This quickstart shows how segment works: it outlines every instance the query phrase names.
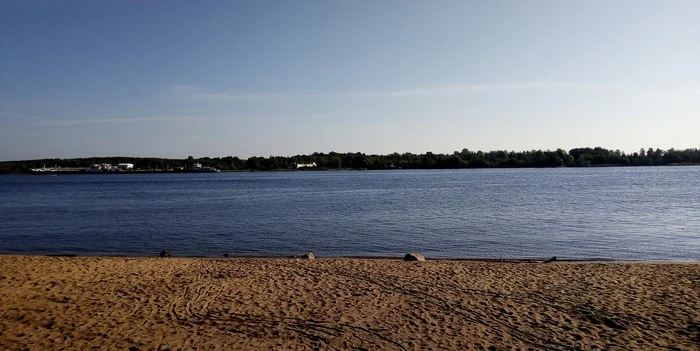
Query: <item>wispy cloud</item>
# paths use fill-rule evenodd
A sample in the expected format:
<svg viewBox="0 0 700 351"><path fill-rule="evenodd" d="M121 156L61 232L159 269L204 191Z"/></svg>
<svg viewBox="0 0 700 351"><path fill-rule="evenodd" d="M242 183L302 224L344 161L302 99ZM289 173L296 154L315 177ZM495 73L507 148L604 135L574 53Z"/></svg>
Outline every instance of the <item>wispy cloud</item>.
<svg viewBox="0 0 700 351"><path fill-rule="evenodd" d="M68 126L93 124L114 123L136 123L156 121L169 121L192 120L205 120L227 118L227 117L195 116L151 116L147 117L138 117L96 118L86 119L64 120L40 120L35 122L34 125L39 126Z"/></svg>
<svg viewBox="0 0 700 351"><path fill-rule="evenodd" d="M12 112L4 111L0 111L0 117L14 118L17 119L33 119L36 117L28 115Z"/></svg>
<svg viewBox="0 0 700 351"><path fill-rule="evenodd" d="M186 98L225 102L230 101L252 100L259 99L278 99L301 98L319 97L342 96L353 96L359 94L351 93L238 93L216 92L211 91L198 86L190 85L175 85L169 87L169 90L174 93ZM360 94L363 95L371 95L369 94Z"/></svg>
<svg viewBox="0 0 700 351"><path fill-rule="evenodd" d="M437 95L453 95L470 94L484 92L530 91L533 90L575 90L580 89L585 90L605 88L607 84L593 83L557 82L530 82L526 83L492 84L472 84L440 85L421 88L390 92L385 94L387 96L414 96Z"/></svg>
<svg viewBox="0 0 700 351"><path fill-rule="evenodd" d="M580 89L584 90L597 89L608 87L608 85L600 83L556 82L527 82L525 83L491 84L469 84L435 85L382 92L331 92L309 93L241 93L215 92L196 85L174 85L169 87L170 92L186 98L225 102L231 102L247 100L266 99L320 98L336 97L355 98L393 98L404 97L460 95L480 93L518 91L545 90L573 90Z"/></svg>
<svg viewBox="0 0 700 351"><path fill-rule="evenodd" d="M671 89L661 90L658 92L671 95L693 95L700 94L700 88L686 88L684 89Z"/></svg>

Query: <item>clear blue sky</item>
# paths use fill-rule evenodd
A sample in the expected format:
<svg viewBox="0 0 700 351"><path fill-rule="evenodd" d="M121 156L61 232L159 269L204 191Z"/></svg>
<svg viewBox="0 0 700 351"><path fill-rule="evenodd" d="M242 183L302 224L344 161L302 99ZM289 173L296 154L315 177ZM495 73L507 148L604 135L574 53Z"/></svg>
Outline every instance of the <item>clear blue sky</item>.
<svg viewBox="0 0 700 351"><path fill-rule="evenodd" d="M375 153L471 150L527 150L598 146L632 152L642 147L677 148L700 147L700 1L594 1L426 1L23 1L0 1L0 160L100 156L263 156L335 151Z"/></svg>

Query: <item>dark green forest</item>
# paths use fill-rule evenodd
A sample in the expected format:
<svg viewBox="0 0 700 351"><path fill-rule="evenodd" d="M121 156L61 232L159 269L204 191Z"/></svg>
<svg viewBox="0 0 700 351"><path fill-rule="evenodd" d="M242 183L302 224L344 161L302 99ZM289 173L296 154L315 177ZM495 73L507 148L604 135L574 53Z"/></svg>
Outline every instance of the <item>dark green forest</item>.
<svg viewBox="0 0 700 351"><path fill-rule="evenodd" d="M613 166L654 166L700 164L700 149L675 150L643 149L628 155L624 152L596 147L594 148L578 148L567 151L560 149L553 151L534 150L517 152L513 151L472 151L465 149L448 154L438 154L427 152L423 154L403 153L396 153L385 155L369 155L362 153L317 153L287 157L280 156L240 158L234 156L210 158L206 157L195 159L191 156L185 159L171 159L147 157L104 157L61 159L47 159L0 162L0 173L29 173L32 168L51 167L86 167L96 163L108 163L115 164L124 162L133 163L135 168L143 170L189 168L196 162L225 171L260 171L296 169L295 164L316 162L316 169L370 169L374 170L393 169L444 169L467 168L523 168Z"/></svg>

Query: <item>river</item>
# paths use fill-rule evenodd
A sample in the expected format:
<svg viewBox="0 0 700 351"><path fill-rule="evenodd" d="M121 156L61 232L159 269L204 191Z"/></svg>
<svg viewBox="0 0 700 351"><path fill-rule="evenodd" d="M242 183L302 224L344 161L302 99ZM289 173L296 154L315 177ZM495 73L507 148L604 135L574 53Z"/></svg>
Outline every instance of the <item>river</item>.
<svg viewBox="0 0 700 351"><path fill-rule="evenodd" d="M18 254L57 254L150 256L167 249L177 256L219 257L223 254L252 256L289 256L311 251L321 257L356 256L399 256L415 250L430 258L546 258L683 261L700 261L700 167L633 167L612 168L350 171L324 171L176 174L136 174L35 176L0 176L0 252Z"/></svg>

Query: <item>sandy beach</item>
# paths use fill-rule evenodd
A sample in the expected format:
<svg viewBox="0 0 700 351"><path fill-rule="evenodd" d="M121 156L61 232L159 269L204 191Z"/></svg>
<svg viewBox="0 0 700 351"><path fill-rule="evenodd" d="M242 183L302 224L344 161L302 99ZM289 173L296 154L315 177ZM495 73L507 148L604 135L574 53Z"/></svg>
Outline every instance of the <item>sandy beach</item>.
<svg viewBox="0 0 700 351"><path fill-rule="evenodd" d="M700 349L700 263L519 263L433 260L417 262L383 259L318 259L314 260L239 258L217 259L191 258L136 258L0 256L0 349L15 350L78 349L161 350L261 350L553 350Z"/></svg>

